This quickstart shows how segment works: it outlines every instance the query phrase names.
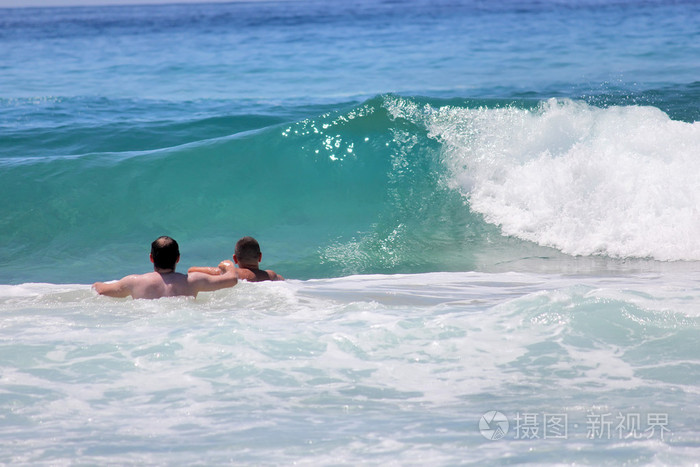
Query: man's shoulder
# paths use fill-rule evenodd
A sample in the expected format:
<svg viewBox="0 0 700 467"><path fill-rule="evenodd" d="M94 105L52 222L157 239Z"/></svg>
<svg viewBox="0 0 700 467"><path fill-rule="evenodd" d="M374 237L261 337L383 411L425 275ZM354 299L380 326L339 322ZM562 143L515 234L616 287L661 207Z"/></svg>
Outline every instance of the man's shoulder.
<svg viewBox="0 0 700 467"><path fill-rule="evenodd" d="M142 274L133 274L125 277L123 280L137 282L141 282L160 281L162 280L161 275L154 271Z"/></svg>
<svg viewBox="0 0 700 467"><path fill-rule="evenodd" d="M255 272L251 269L242 267L237 267L236 270L237 277L242 280L245 280L250 281L255 280L256 276Z"/></svg>
<svg viewBox="0 0 700 467"><path fill-rule="evenodd" d="M120 281L121 282L127 284L131 284L139 282L141 282L148 279L148 273L144 274L131 274L123 277Z"/></svg>
<svg viewBox="0 0 700 467"><path fill-rule="evenodd" d="M281 276L280 276L272 270L251 269L247 268L243 268L239 267L237 270L238 278L244 280L251 282L255 282L283 280Z"/></svg>
<svg viewBox="0 0 700 467"><path fill-rule="evenodd" d="M275 271L271 270L266 270L265 272L267 273L270 279L271 280L275 281L280 280L284 280L282 276L276 273Z"/></svg>

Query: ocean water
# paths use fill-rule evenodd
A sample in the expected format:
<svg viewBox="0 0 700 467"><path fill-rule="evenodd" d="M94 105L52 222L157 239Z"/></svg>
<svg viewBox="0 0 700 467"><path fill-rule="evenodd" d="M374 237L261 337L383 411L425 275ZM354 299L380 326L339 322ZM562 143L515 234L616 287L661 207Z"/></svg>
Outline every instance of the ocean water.
<svg viewBox="0 0 700 467"><path fill-rule="evenodd" d="M459 464L698 465L700 444L700 4L693 1L376 1L328 2L299 0L180 5L0 9L0 463L11 465L220 465L454 465ZM253 234L262 244L264 265L289 278L283 283L242 284L192 299L130 300L95 296L89 284L149 270L149 243L159 235L171 235L181 244L180 270L229 258L238 237Z"/></svg>

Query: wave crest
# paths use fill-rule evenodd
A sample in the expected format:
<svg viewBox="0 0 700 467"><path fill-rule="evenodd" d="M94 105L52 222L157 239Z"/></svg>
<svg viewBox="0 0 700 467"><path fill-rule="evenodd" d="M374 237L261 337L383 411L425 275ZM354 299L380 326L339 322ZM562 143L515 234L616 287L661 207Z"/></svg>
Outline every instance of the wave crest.
<svg viewBox="0 0 700 467"><path fill-rule="evenodd" d="M674 121L658 108L641 106L616 106L600 108L569 100L550 99L532 110L509 106L501 108L420 107L408 100L387 101L390 114L424 124L430 136L443 143L443 156L451 185L468 198L472 210L483 214L486 221L498 225L504 234L558 249L567 254L646 258L661 260L700 260L700 217L697 207L700 203L700 186L697 182L700 165L697 149L700 145L700 123Z"/></svg>

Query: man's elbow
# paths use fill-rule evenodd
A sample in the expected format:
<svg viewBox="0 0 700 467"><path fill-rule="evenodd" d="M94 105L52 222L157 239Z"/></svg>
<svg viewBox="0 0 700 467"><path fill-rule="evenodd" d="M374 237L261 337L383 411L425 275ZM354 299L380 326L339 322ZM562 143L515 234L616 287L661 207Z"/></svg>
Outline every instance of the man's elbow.
<svg viewBox="0 0 700 467"><path fill-rule="evenodd" d="M212 276L205 276L206 280L197 280L195 287L199 292L207 292L214 291L235 286L238 282L237 275L231 273L219 276L215 276L214 280Z"/></svg>
<svg viewBox="0 0 700 467"><path fill-rule="evenodd" d="M115 288L114 284L99 282L95 282L92 287L99 295L102 295L117 298L125 298L131 295L130 289L120 286Z"/></svg>
<svg viewBox="0 0 700 467"><path fill-rule="evenodd" d="M234 270L230 270L220 277L225 277L225 281L222 281L222 287L220 288L228 288L236 286L239 280L238 281L238 276L236 271Z"/></svg>
<svg viewBox="0 0 700 467"><path fill-rule="evenodd" d="M209 291L212 291L224 289L231 288L237 285L239 279L235 278L231 278L233 279L229 279L222 281L221 281L215 284L211 287L210 286Z"/></svg>

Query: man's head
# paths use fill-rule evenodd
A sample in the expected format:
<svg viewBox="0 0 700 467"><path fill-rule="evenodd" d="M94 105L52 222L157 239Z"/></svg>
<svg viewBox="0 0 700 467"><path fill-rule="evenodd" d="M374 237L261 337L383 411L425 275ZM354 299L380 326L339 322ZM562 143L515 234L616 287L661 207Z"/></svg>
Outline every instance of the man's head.
<svg viewBox="0 0 700 467"><path fill-rule="evenodd" d="M175 240L167 236L161 236L154 241L151 246L151 259L156 269L175 269L175 267L180 258L179 247Z"/></svg>
<svg viewBox="0 0 700 467"><path fill-rule="evenodd" d="M255 239L249 236L247 236L240 239L236 244L234 258L238 264L240 262L247 263L258 263L261 259L261 252L259 244Z"/></svg>

